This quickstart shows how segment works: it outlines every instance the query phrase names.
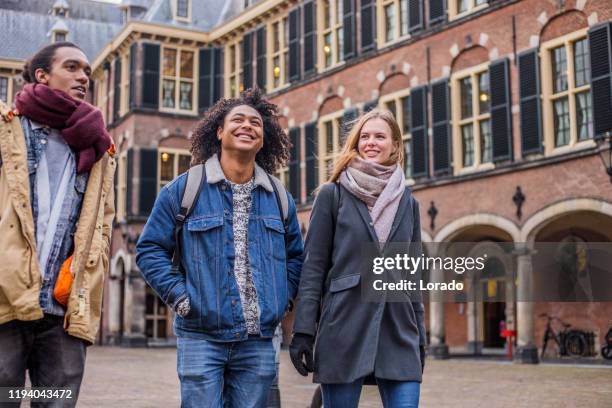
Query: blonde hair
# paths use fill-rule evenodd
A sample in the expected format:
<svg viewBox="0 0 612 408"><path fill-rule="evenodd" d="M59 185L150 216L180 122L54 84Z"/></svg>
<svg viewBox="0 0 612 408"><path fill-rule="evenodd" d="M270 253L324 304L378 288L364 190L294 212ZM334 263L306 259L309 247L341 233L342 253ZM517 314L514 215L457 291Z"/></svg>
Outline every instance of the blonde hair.
<svg viewBox="0 0 612 408"><path fill-rule="evenodd" d="M346 126L352 126L341 152L335 164L332 172L327 182L336 182L342 173L353 159L359 155L358 149L358 145L362 129L366 122L372 119L382 119L388 124L391 131L391 137L395 148L385 165L389 165L397 163L400 167L403 167L404 159L404 151L403 147L402 134L398 124L392 112L382 109L374 109L364 114L351 124L343 124Z"/></svg>

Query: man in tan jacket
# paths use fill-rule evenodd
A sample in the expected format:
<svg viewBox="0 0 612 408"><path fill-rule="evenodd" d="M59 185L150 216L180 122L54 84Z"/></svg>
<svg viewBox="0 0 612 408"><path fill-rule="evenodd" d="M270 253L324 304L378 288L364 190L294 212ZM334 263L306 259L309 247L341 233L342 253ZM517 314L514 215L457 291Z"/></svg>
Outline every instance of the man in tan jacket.
<svg viewBox="0 0 612 408"><path fill-rule="evenodd" d="M71 398L60 402L62 407L75 405L84 370L86 346L94 342L99 325L104 275L107 269L112 219L114 215L113 199L114 149L111 138L106 131L100 111L84 101L89 85L90 65L84 53L73 43L55 43L40 50L25 66L23 76L27 84L16 96L16 109L12 110L0 103L0 386L23 387L27 369L33 387L57 387L71 390Z"/></svg>

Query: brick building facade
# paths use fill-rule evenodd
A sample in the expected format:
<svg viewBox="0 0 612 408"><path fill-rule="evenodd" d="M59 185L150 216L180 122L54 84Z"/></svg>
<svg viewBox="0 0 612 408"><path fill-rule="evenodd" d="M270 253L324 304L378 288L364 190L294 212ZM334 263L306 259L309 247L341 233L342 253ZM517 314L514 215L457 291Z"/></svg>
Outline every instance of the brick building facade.
<svg viewBox="0 0 612 408"><path fill-rule="evenodd" d="M476 242L494 253L499 242L528 248L534 242L573 240L592 242L612 242L612 186L599 157L596 137L612 127L610 101L612 5L604 0L335 0L232 2L188 0L124 1L122 27L93 58L94 101L103 111L120 154L116 181L117 223L113 237L111 268L107 285L101 341L115 343L163 343L172 340L171 315L143 281L134 262L134 244L161 186L188 168L190 136L200 114L219 97L236 95L248 86L261 86L278 106L293 145L291 162L278 172L297 202L303 231L307 231L313 190L328 176L328 168L340 148L346 123L375 105L394 111L403 131L407 157L405 173L421 208L423 242ZM507 302L430 303L426 304L431 353L441 357L458 352L492 353L505 345L499 337L499 321L518 331L519 361L535 362L545 326L540 313L554 314L575 327L593 332L599 345L612 322L612 302L586 303L516 302L529 291L528 281L533 267L529 250L501 257L505 269L496 278L481 278L488 287L511 294ZM432 280L442 279L441 271L430 271ZM290 328L290 315L283 326Z"/></svg>

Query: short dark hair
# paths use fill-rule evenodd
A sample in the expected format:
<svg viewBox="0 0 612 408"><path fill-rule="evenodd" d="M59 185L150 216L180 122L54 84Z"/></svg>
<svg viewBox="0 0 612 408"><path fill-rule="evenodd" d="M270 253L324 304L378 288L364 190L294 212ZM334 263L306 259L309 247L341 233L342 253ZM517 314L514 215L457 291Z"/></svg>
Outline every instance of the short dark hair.
<svg viewBox="0 0 612 408"><path fill-rule="evenodd" d="M54 57L57 49L64 47L75 48L82 51L80 47L71 42L58 42L46 46L37 51L33 57L29 60L28 60L24 66L22 74L23 79L28 83L37 83L35 73L37 69L42 69L48 73L50 72Z"/></svg>
<svg viewBox="0 0 612 408"><path fill-rule="evenodd" d="M252 107L262 116L264 137L262 147L256 156L255 162L268 173L273 173L279 168L285 165L289 158L289 149L291 144L287 135L280 125L277 106L263 98L262 91L258 88L249 88L238 98L227 98L219 100L205 112L204 116L195 129L191 147L192 159L192 164L202 163L215 154L221 154L221 143L218 139L217 134L218 128L223 127L225 117L234 107L244 105Z"/></svg>

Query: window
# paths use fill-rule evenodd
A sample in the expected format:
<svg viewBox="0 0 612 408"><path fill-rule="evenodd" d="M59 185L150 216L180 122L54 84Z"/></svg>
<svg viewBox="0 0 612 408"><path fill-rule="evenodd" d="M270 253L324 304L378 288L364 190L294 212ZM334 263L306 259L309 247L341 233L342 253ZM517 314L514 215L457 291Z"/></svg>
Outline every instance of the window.
<svg viewBox="0 0 612 408"><path fill-rule="evenodd" d="M11 93L9 91L10 80L9 77L5 76L0 76L0 100L4 102L8 105L12 104L10 103L12 102L8 99L11 97Z"/></svg>
<svg viewBox="0 0 612 408"><path fill-rule="evenodd" d="M318 18L319 22L318 27L322 27L319 36L319 66L324 69L335 65L343 60L343 29L342 25L343 21L343 0L319 0L318 5Z"/></svg>
<svg viewBox="0 0 612 408"><path fill-rule="evenodd" d="M480 10L488 6L488 0L448 0L448 6L449 20L462 17L466 15Z"/></svg>
<svg viewBox="0 0 612 408"><path fill-rule="evenodd" d="M242 40L229 45L226 49L226 59L225 63L226 69L226 77L228 80L226 83L226 94L233 98L239 96L244 90L244 84L241 59L242 49Z"/></svg>
<svg viewBox="0 0 612 408"><path fill-rule="evenodd" d="M319 129L318 133L319 137L319 180L327 180L331 174L336 158L342 147L341 140L341 123L343 111L339 111L322 117L319 122Z"/></svg>
<svg viewBox="0 0 612 408"><path fill-rule="evenodd" d="M161 99L160 105L163 110L195 113L195 106L194 101L195 95L194 91L195 87L195 51L188 49L163 47L162 56Z"/></svg>
<svg viewBox="0 0 612 408"><path fill-rule="evenodd" d="M465 168L475 168L486 164L488 166L492 165L492 140L490 118L490 103L489 74L488 67L484 64L456 74L452 79L452 117L454 141L452 145L460 147L453 152L456 169Z"/></svg>
<svg viewBox="0 0 612 408"><path fill-rule="evenodd" d="M176 0L175 18L178 20L190 20L190 0Z"/></svg>
<svg viewBox="0 0 612 408"><path fill-rule="evenodd" d="M120 116L125 115L129 110L129 100L130 84L130 80L129 76L130 70L129 63L130 65L130 57L129 52L121 56L122 61L121 64L121 81L120 85L121 91L120 112Z"/></svg>
<svg viewBox="0 0 612 408"><path fill-rule="evenodd" d="M541 53L542 59L542 80L544 127L546 152L550 153L554 149L566 146L570 147L576 144L593 138L593 125L590 86L590 62L588 42L585 29L581 31L543 44Z"/></svg>
<svg viewBox="0 0 612 408"><path fill-rule="evenodd" d="M381 107L390 111L393 113L402 132L404 153L404 171L406 179L412 179L412 155L411 148L410 125L410 95L405 91L401 91L381 97L380 101Z"/></svg>
<svg viewBox="0 0 612 408"><path fill-rule="evenodd" d="M158 167L158 187L160 189L169 182L188 170L190 166L191 156L188 151L177 149L168 149L164 148L159 150L158 154L159 158Z"/></svg>
<svg viewBox="0 0 612 408"><path fill-rule="evenodd" d="M269 33L268 38L268 49L273 51L267 55L269 59L268 64L269 70L267 83L272 85L272 89L277 89L288 83L288 75L289 49L288 18L284 17L268 25L267 33Z"/></svg>
<svg viewBox="0 0 612 408"><path fill-rule="evenodd" d="M117 174L117 206L116 217L118 221L124 220L126 216L127 196L127 150L119 155Z"/></svg>
<svg viewBox="0 0 612 408"><path fill-rule="evenodd" d="M53 32L53 41L54 43L61 42L65 42L67 39L67 33L62 31L55 31L57 32Z"/></svg>
<svg viewBox="0 0 612 408"><path fill-rule="evenodd" d="M158 339L162 339L167 337L169 328L168 308L166 306L158 297L156 293L147 284L146 288L145 305L145 319L146 321L145 334L147 338Z"/></svg>
<svg viewBox="0 0 612 408"><path fill-rule="evenodd" d="M382 30L380 43L382 44L392 42L401 38L408 36L408 0L384 0L378 4L380 4L379 14L381 17L379 24Z"/></svg>

